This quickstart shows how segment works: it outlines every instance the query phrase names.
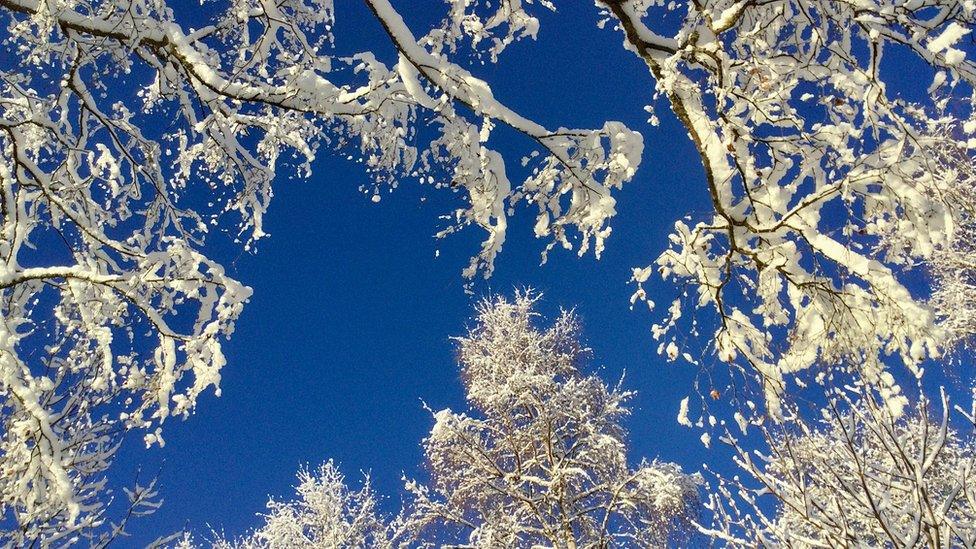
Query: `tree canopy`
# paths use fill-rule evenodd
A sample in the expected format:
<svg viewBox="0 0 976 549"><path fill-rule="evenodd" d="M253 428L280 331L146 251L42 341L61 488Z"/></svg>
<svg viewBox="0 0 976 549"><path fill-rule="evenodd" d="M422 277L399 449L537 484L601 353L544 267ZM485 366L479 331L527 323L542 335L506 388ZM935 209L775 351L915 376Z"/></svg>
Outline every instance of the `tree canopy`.
<svg viewBox="0 0 976 549"><path fill-rule="evenodd" d="M208 21L190 28L166 0L0 0L0 318L0 414L3 424L0 491L5 515L18 525L13 539L55 543L104 523L104 476L125 433L138 430L147 445L163 444L162 423L190 414L204 391L217 391L226 361L223 348L252 292L212 257L207 241L213 231L230 232L244 251L265 235L263 220L277 180L304 176L324 148L353 155L372 178L365 192L377 201L385 189L412 182L452 191L465 199L439 237L472 225L483 230L483 242L461 274L468 278L491 275L517 204L529 205L544 256L556 246L599 257L611 232L618 190L637 176L648 130L608 121L596 128L546 127L496 97L489 82L475 75L482 63L495 63L514 42L536 37L551 0L449 0L440 19L412 29L390 0L363 0L388 41L350 54L332 35L343 14L331 0L222 0L208 3ZM675 217L668 248L633 270L633 302L648 301L646 287L654 274L675 285L674 299L653 325L652 335L668 358L728 367L759 387L749 420L787 421L793 395L813 384L855 380L897 419L913 406L907 391L929 363L939 363L973 335L973 150L976 146L971 35L976 7L966 0L700 0L595 0L600 24L646 65L648 100L673 112L699 155L711 211ZM507 158L493 145L500 124L527 138L522 158ZM490 419L489 400L471 402ZM903 66L927 84L904 81ZM520 160L526 176L510 178Z"/></svg>

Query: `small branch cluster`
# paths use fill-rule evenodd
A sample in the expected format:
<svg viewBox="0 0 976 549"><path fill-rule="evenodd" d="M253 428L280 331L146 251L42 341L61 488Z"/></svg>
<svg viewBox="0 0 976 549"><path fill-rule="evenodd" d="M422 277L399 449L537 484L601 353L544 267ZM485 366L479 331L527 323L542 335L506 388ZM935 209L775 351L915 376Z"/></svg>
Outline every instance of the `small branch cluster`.
<svg viewBox="0 0 976 549"><path fill-rule="evenodd" d="M948 397L942 391L941 418L926 399L909 413L897 418L869 393L848 389L835 392L819 421L806 421L794 410L782 425L760 427L769 449L767 454L750 451L739 433L727 431L722 440L736 451L736 463L745 472L745 479L716 477L708 503L715 524L703 530L732 546L843 547L972 547L976 542L976 458L972 418L962 432L950 425Z"/></svg>

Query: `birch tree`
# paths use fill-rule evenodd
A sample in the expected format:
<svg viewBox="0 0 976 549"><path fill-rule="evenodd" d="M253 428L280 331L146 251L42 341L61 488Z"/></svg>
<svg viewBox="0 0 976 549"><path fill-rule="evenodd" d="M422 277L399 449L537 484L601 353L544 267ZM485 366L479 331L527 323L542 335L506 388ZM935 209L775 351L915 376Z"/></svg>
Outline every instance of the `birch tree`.
<svg viewBox="0 0 976 549"><path fill-rule="evenodd" d="M377 497L370 486L368 476L359 491L348 488L344 477L330 460L314 470L303 469L298 473L297 498L285 501L269 500L267 513L262 518L263 524L243 538L230 540L220 537L211 545L216 549L328 549L388 548L393 546L390 540L390 528L377 513ZM189 537L184 543L191 548L196 546Z"/></svg>
<svg viewBox="0 0 976 549"><path fill-rule="evenodd" d="M470 334L458 340L460 361L470 412L456 412L446 409L434 413L435 423L424 445L429 477L428 482L408 481L410 497L402 529L425 546L440 543L476 547L551 547L555 548L638 547L662 547L689 533L690 521L696 514L698 484L695 477L684 474L676 464L644 460L635 468L628 462L626 434L621 422L628 413L626 402L631 394L617 387L609 387L595 375L584 375L578 368L587 351L579 342L578 323L572 313L564 312L549 328L538 328L533 295L521 294L512 301L501 299L482 303Z"/></svg>

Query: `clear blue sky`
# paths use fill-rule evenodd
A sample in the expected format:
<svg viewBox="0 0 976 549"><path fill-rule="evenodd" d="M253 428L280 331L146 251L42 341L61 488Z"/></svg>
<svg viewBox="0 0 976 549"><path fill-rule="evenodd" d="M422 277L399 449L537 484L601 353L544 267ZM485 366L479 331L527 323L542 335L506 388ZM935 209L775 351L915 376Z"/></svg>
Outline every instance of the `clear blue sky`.
<svg viewBox="0 0 976 549"><path fill-rule="evenodd" d="M666 245L666 235L677 217L707 208L701 170L689 140L662 104L662 127L652 128L642 107L651 102L653 84L643 64L620 47L620 33L596 28L597 14L591 3L563 2L557 15L543 13L539 41L514 45L497 66L476 67L475 73L492 83L497 97L549 126L598 127L607 119L620 120L646 135L645 159L637 178L618 193L618 216L602 260L556 250L546 266L538 266L543 242L533 238L531 213L523 209L513 222L493 279L475 284L475 296L465 295L460 272L483 236L476 228L439 242L431 237L441 227L437 218L461 199L448 192L406 185L374 205L356 189L367 179L360 167L324 150L310 179L279 182L266 226L272 236L262 242L256 255L239 256L215 240L213 253L234 262L228 269L255 291L227 349L228 364L223 371L222 397L202 396L195 417L166 423L166 447L145 452L133 436L119 455L117 472L123 481L139 465L152 472L164 461L159 487L166 504L155 516L134 523L132 536L118 545L139 547L159 535L187 526L199 533L211 526L238 535L254 525L269 496L289 497L298 465L334 458L351 480L367 469L391 513L398 507L402 490L401 475L421 475L420 442L432 424L420 400L434 409L465 406L450 336L462 334L475 299L493 292L511 293L513 287L531 286L545 292L544 311L576 306L584 321L586 339L605 378L614 382L626 370L626 387L638 391L630 424L634 462L642 457L672 460L695 472L709 458L694 431L677 426L675 418L681 398L690 393L695 370L687 366L670 365L657 356L649 328L655 317L643 310L629 311L630 268L649 264ZM390 63L393 49L360 2L337 1L337 47L347 54L377 44ZM398 2L399 8L425 6L404 15L416 34L423 34L442 14L442 2ZM526 139L499 129L495 145L507 153L512 180L520 175L517 160L531 148ZM674 289L656 281L652 298L666 306ZM187 26L202 26L203 16L189 8L177 14Z"/></svg>

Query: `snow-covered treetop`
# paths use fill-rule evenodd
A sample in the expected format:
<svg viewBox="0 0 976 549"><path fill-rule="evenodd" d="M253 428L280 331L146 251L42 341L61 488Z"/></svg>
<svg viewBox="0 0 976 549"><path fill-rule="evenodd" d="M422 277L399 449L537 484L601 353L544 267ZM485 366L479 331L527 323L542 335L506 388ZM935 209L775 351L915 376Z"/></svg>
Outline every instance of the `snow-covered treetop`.
<svg viewBox="0 0 976 549"><path fill-rule="evenodd" d="M367 477L359 490L352 490L345 484L345 478L330 460L314 470L300 469L295 499L280 501L272 499L268 504L268 511L263 517L263 525L239 539L229 539L219 536L209 545L214 549L356 549L392 547L388 534L388 528L377 512L377 498L371 488ZM185 535L175 547L197 547L191 537Z"/></svg>
<svg viewBox="0 0 976 549"><path fill-rule="evenodd" d="M697 478L684 474L676 464L645 460L635 469L628 464L625 432L621 424L628 411L625 403L630 393L606 385L598 376L581 374L578 364L585 350L579 342L578 323L572 313L564 312L548 329L538 329L533 294L521 294L512 301L501 299L482 303L474 329L459 341L462 374L471 410L469 414L443 410L434 413L435 424L424 444L430 477L430 483L407 482L414 499L405 516L405 529L418 533L418 540L442 540L436 533L457 532L456 542L481 547L659 547L687 533L688 520L696 514Z"/></svg>
<svg viewBox="0 0 976 549"><path fill-rule="evenodd" d="M359 490L350 489L331 461L312 471L301 469L295 499L271 500L258 528L240 538L228 540L222 533L203 537L203 544L216 549L251 548L282 549L326 548L463 547L490 549L505 547L571 548L660 547L686 539L699 510L699 475L686 475L677 464L644 460L636 467L629 466L626 433L622 425L629 393L608 386L596 375L584 375L578 367L586 351L580 342L578 320L565 311L547 328L540 328L535 306L538 294L522 293L510 301L502 298L480 303L475 325L465 337L458 338L461 373L471 410L464 414L445 409L433 414L435 423L423 445L428 478L421 480L405 479L404 507L396 518L384 517L367 477ZM184 549L202 546L187 532L173 546Z"/></svg>

